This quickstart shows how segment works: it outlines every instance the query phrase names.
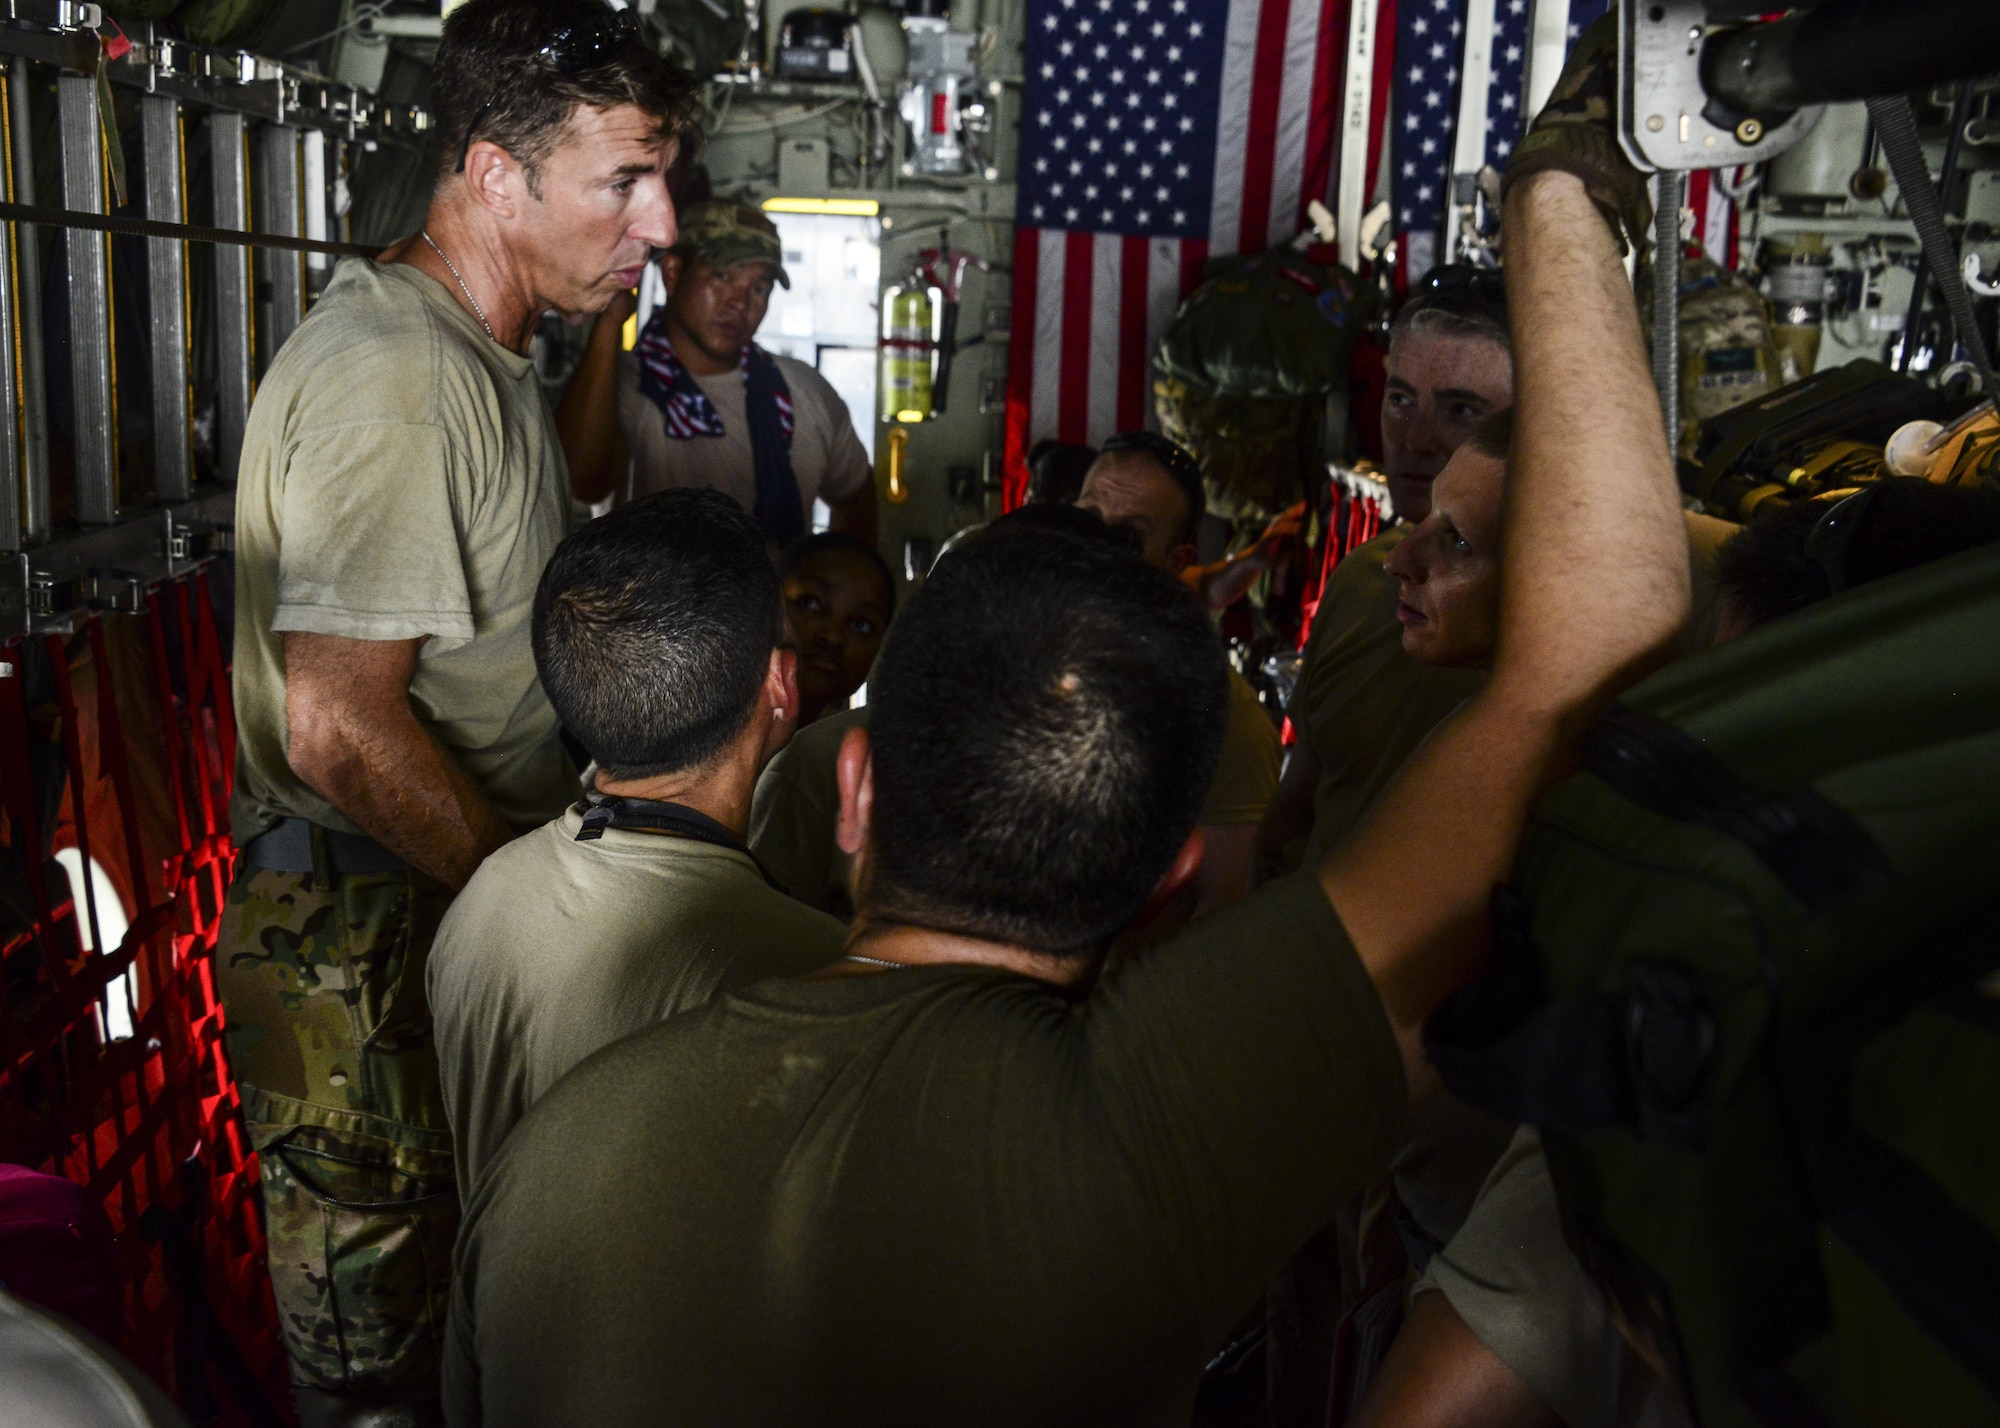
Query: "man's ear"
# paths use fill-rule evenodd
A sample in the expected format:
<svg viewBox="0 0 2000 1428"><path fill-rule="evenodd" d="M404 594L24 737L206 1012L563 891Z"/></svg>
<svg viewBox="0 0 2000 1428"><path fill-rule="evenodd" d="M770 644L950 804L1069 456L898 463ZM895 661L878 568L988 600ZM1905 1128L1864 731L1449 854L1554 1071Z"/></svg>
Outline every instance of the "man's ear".
<svg viewBox="0 0 2000 1428"><path fill-rule="evenodd" d="M836 770L839 799L834 842L849 857L858 857L869 843L872 833L872 804L873 800L872 751L868 730L857 726L844 735L837 757Z"/></svg>
<svg viewBox="0 0 2000 1428"><path fill-rule="evenodd" d="M514 156L497 144L482 140L473 142L467 152L463 179L474 201L498 218L507 219L515 216L521 196L527 191L527 175Z"/></svg>
<svg viewBox="0 0 2000 1428"><path fill-rule="evenodd" d="M762 696L771 712L771 730L767 739L766 758L773 756L796 732L800 706L797 679L798 657L796 651L781 645L772 650Z"/></svg>
<svg viewBox="0 0 2000 1428"><path fill-rule="evenodd" d="M797 676L798 652L788 645L779 645L772 650L767 678L767 691L771 698L774 713L782 712L782 717L788 722L796 721L799 710L799 700Z"/></svg>
<svg viewBox="0 0 2000 1428"><path fill-rule="evenodd" d="M1182 572L1194 563L1196 556L1196 547L1191 543L1184 543L1172 549L1168 557L1168 572L1178 578Z"/></svg>
<svg viewBox="0 0 2000 1428"><path fill-rule="evenodd" d="M1198 824L1191 832L1167 870L1160 878L1141 911L1133 919L1130 926L1135 929L1145 928L1164 912L1194 881L1200 871L1206 850L1204 830Z"/></svg>
<svg viewBox="0 0 2000 1428"><path fill-rule="evenodd" d="M681 253L669 251L662 253L657 260L657 267L666 293L671 295L682 272L683 260Z"/></svg>

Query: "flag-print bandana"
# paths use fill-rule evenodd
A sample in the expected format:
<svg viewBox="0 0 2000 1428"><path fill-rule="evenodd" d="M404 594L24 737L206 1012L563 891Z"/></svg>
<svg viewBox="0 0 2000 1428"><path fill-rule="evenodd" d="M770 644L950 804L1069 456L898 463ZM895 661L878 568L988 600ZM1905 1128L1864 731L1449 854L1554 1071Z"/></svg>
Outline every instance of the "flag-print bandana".
<svg viewBox="0 0 2000 1428"><path fill-rule="evenodd" d="M723 420L695 379L676 356L667 333L667 311L663 305L653 313L635 345L641 368L640 391L661 411L667 436L676 440L725 436ZM789 391L771 356L753 342L744 348L740 370L748 390L753 361L772 363L778 424L787 445L793 433L793 411Z"/></svg>

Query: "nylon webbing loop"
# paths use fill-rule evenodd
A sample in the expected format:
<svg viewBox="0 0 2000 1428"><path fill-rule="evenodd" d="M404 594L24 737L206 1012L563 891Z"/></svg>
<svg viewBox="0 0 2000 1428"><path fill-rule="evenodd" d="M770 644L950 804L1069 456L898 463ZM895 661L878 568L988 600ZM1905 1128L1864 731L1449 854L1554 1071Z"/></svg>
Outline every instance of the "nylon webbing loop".
<svg viewBox="0 0 2000 1428"><path fill-rule="evenodd" d="M136 910L129 927L126 945L133 946L150 938L162 907L153 898L151 864L143 849L137 803L102 619L89 622L87 629L95 676L98 710L98 746L100 772L109 772L120 814L121 829L132 882L132 895Z"/></svg>
<svg viewBox="0 0 2000 1428"><path fill-rule="evenodd" d="M52 933L56 921L45 875L43 853L46 843L35 803L23 675L17 658L14 672L0 679L0 803L13 830L11 842L22 863L36 918L35 932L45 960L53 963L62 959Z"/></svg>
<svg viewBox="0 0 2000 1428"><path fill-rule="evenodd" d="M93 949L104 951L96 905L95 880L89 873L93 861L83 795L84 765L66 646L58 636L45 636L45 647L59 702L60 735L66 768L76 843L82 866L83 901ZM49 967L60 996L71 997L72 969L59 957ZM72 888L72 905L76 901L76 890Z"/></svg>
<svg viewBox="0 0 2000 1428"><path fill-rule="evenodd" d="M182 1392L193 1394L208 1375L254 1422L270 1422L257 1405L282 1393L286 1376L258 1218L258 1166L240 1124L240 1100L228 1067L212 956L233 856L219 812L228 796L234 740L224 651L209 594L199 581L183 579L161 589L145 633L93 617L72 640L23 641L0 680L0 795L9 854L20 858L29 904L0 995L0 1134L13 1158L67 1176L109 1209L116 1224L131 1352L144 1370L171 1381L176 1361L183 1367ZM35 798L38 751L31 744L29 677L40 700L42 658L47 658L77 851L129 876L133 919L123 945L84 955L76 931L96 897L88 876L81 897L53 902L44 868L48 809ZM109 1038L99 1017L108 985L141 957L145 962L130 1037ZM170 1216L186 1226L178 1244L149 1244L138 1227ZM142 801L170 789L176 813L142 826ZM89 648L95 691L77 690L69 657ZM170 1255L198 1255L212 1277L206 1285L177 1271ZM206 1186L188 1186L173 1172L196 1156L213 1174ZM177 856L151 865L151 843L178 836ZM152 690L159 696L157 717L140 712Z"/></svg>
<svg viewBox="0 0 2000 1428"><path fill-rule="evenodd" d="M195 575L194 588L199 617L197 621L198 659L204 678L204 690L210 701L216 723L222 763L221 777L227 779L233 776L236 753L236 742L231 689L228 667L221 652L217 635L217 621L211 598L207 572L205 568Z"/></svg>
<svg viewBox="0 0 2000 1428"><path fill-rule="evenodd" d="M2000 1243L1921 1169L1873 1137L1849 1128L1822 1143L1812 1161L1812 1179L1828 1223L1888 1286L1900 1305L1990 1393L2000 1398Z"/></svg>
<svg viewBox="0 0 2000 1428"><path fill-rule="evenodd" d="M672 802L620 796L604 796L592 793L576 806L583 821L574 841L597 841L607 828L634 828L671 834L736 852L749 859L767 884L780 893L785 891L770 875L745 841L720 823L697 810Z"/></svg>
<svg viewBox="0 0 2000 1428"><path fill-rule="evenodd" d="M1931 277L1943 295L1958 340L1981 377L1983 393L1989 397L1996 395L1995 374L1961 276L1957 255L1944 226L1941 204L1921 147L1909 98L1899 94L1866 100L1866 106L1920 241ZM1904 343L1915 342L1916 333L1905 332Z"/></svg>
<svg viewBox="0 0 2000 1428"><path fill-rule="evenodd" d="M1582 766L1625 798L1647 810L1678 821L1699 823L1743 843L1807 908L1816 911L1847 896L1885 886L1894 872L1879 846L1857 821L1807 786L1772 793L1751 786L1683 730L1661 719L1618 705L1603 716L1585 739Z"/></svg>

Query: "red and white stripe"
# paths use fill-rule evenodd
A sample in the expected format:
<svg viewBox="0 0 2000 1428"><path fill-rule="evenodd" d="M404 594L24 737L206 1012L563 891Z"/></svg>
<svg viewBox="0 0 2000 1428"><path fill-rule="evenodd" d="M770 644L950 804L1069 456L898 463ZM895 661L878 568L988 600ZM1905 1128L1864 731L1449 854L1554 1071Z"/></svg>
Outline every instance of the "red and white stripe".
<svg viewBox="0 0 2000 1428"><path fill-rule="evenodd" d="M1722 187L1723 170L1697 170L1689 173L1685 203L1693 217L1694 239L1711 261L1724 268L1738 267L1738 210Z"/></svg>
<svg viewBox="0 0 2000 1428"><path fill-rule="evenodd" d="M1183 298L1198 284L1202 264L1210 255L1256 252L1289 240L1305 227L1308 203L1333 201L1350 0L1240 0L1229 9L1220 82L1223 91L1207 239L1152 238L1016 226L1004 472L1006 506L1017 505L1026 487L1025 455L1033 444L1046 438L1095 445L1120 430L1154 426L1151 357ZM1373 106L1377 135L1387 84L1377 84ZM1394 0L1357 0L1387 6Z"/></svg>

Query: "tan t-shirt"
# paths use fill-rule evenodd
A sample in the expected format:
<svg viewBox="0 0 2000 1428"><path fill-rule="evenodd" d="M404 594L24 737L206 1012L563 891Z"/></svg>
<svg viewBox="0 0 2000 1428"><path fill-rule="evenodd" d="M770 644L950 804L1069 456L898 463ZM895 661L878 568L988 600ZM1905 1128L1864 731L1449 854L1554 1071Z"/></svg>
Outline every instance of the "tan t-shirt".
<svg viewBox="0 0 2000 1428"><path fill-rule="evenodd" d="M670 835L612 827L595 841L577 842L582 817L574 808L488 857L453 904L435 937L426 972L444 1100L451 1125L461 1196L470 1196L478 1175L528 1108L579 1060L631 1032L764 977L801 975L836 959L847 932L842 924L771 889L750 857L728 848Z"/></svg>
<svg viewBox="0 0 2000 1428"><path fill-rule="evenodd" d="M1260 823L1280 783L1281 743L1277 730L1259 702L1254 689L1233 668L1229 673L1230 703L1222 748L1200 820L1205 826L1240 826Z"/></svg>
<svg viewBox="0 0 2000 1428"><path fill-rule="evenodd" d="M631 457L621 500L671 488L711 488L727 493L747 511L755 510L756 483L742 375L735 371L694 378L721 417L725 435L676 440L667 436L661 411L639 390L640 366L636 353L626 352L619 362L618 415ZM775 359L790 393L795 418L789 458L808 521L815 498L834 504L851 496L872 480L872 469L844 403L818 371L794 359L779 355Z"/></svg>
<svg viewBox="0 0 2000 1428"><path fill-rule="evenodd" d="M282 632L296 630L385 642L426 636L408 694L422 723L511 824L530 827L556 814L575 793L575 773L557 738L558 721L538 682L530 646L531 601L544 566L565 531L568 479L547 403L528 358L503 349L436 282L408 265L349 260L275 360L260 386L246 429L236 500L234 700L240 750L231 824L240 844L289 815L347 832L360 831L289 767Z"/></svg>
<svg viewBox="0 0 2000 1428"><path fill-rule="evenodd" d="M1689 1421L1671 1393L1642 1363L1618 1329L1610 1304L1566 1243L1556 1196L1537 1130L1524 1125L1492 1169L1462 1225L1414 1284L1410 1296L1441 1291L1478 1339L1513 1370L1564 1423L1617 1425L1621 1428L1687 1428Z"/></svg>

